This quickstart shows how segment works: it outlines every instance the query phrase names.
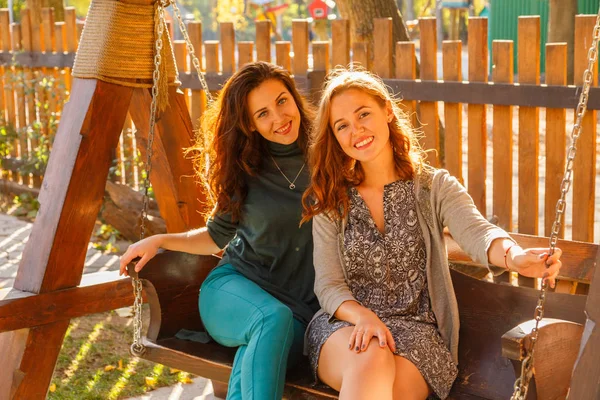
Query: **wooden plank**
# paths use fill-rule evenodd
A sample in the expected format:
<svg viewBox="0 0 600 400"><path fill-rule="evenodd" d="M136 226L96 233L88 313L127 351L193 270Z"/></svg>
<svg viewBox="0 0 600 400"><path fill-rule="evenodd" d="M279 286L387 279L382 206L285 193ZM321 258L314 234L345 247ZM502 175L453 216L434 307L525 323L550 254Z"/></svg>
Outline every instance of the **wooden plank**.
<svg viewBox="0 0 600 400"><path fill-rule="evenodd" d="M445 146L444 151L445 158L444 163L444 167L463 184L462 167L462 104L456 103L444 103L445 135L444 142ZM442 46L443 60L443 77L444 81L462 81L462 41L444 41Z"/></svg>
<svg viewBox="0 0 600 400"><path fill-rule="evenodd" d="M233 22L222 22L219 24L220 28L220 37L222 57L222 72L230 74L235 70L235 32Z"/></svg>
<svg viewBox="0 0 600 400"><path fill-rule="evenodd" d="M204 225L203 215L198 212L200 205L204 203L205 196L200 185L196 185L194 170L190 159L183 157L183 149L191 147L194 141L194 134L183 96L178 92L176 87L169 87L169 102L170 106L163 114L157 124L154 137L153 148L152 170L150 178L161 214L166 222L168 232L181 232L200 227ZM149 110L151 101L151 96L149 90L135 89L133 96L130 111L136 129L136 145L145 161L147 155Z"/></svg>
<svg viewBox="0 0 600 400"><path fill-rule="evenodd" d="M50 292L37 295L13 289L0 289L0 333L15 330L43 325L101 312L113 310L133 304L133 294L130 278L123 278L118 276L118 271L85 274L80 285L76 287Z"/></svg>
<svg viewBox="0 0 600 400"><path fill-rule="evenodd" d="M69 321L65 320L27 330L28 334L25 350L22 355L18 364L18 368L14 372L14 377L19 379L14 379L11 390L15 394L10 398L19 399L45 399L55 366L55 360L57 359L65 333L69 325ZM0 395L3 395L3 385L0 383ZM2 340L5 334L0 335L0 349L2 345ZM12 371L9 364L8 371ZM2 375L12 375L10 373Z"/></svg>
<svg viewBox="0 0 600 400"><path fill-rule="evenodd" d="M280 66L289 71L291 71L291 58L290 54L291 50L291 42L287 41L277 41L275 45L276 47L276 64Z"/></svg>
<svg viewBox="0 0 600 400"><path fill-rule="evenodd" d="M597 112L588 110L582 122L581 131L577 146L577 152L574 164L573 187L573 227L572 232L574 240L594 241L594 218L596 163L597 155L596 150L597 136ZM583 74L588 65L587 56L590 46L594 45L592 38L592 33L596 17L580 15L576 17L575 28L574 63L574 80L576 85L583 85ZM593 68L592 86L597 86L598 79L597 68Z"/></svg>
<svg viewBox="0 0 600 400"><path fill-rule="evenodd" d="M5 114L6 121L13 127L17 128L17 122L15 104L15 86L13 81L16 70L12 67L8 66L4 68L4 80L2 89L4 92L4 105L6 113ZM13 42L10 23L8 9L0 9L0 25L2 40L2 51L6 53L12 53ZM11 157L18 158L19 154L19 141L15 140L13 143L13 149L11 152ZM16 182L20 182L20 175L17 173L12 173L12 180ZM2 113L0 109L0 117Z"/></svg>
<svg viewBox="0 0 600 400"><path fill-rule="evenodd" d="M176 67L179 74L185 73L189 75L190 71L188 64L188 53L186 44L185 40L173 40L173 52L174 54ZM184 95L184 97L188 110L190 110L190 89L181 89Z"/></svg>
<svg viewBox="0 0 600 400"><path fill-rule="evenodd" d="M34 48L34 41L30 15L30 12L27 8L21 11L21 25L22 49L26 52L31 52ZM36 120L37 111L35 94L35 90L28 85L25 96L27 111L27 119L26 123L29 125L33 124ZM34 70L32 68L24 67L24 76L25 82L32 82L34 77ZM31 182L35 188L39 188L41 185L41 178L38 176L31 177ZM28 139L28 148L34 149L35 147L39 145L37 139Z"/></svg>
<svg viewBox="0 0 600 400"><path fill-rule="evenodd" d="M7 72L10 73L11 69L10 64L4 67L0 67L0 118L7 120L8 116L6 115L7 109L14 108L14 99L11 104L12 94L12 85L10 76L7 76ZM12 43L8 9L0 9L0 51L9 56L13 56L11 51Z"/></svg>
<svg viewBox="0 0 600 400"><path fill-rule="evenodd" d="M15 98L16 102L15 106L17 114L17 127L21 130L19 134L18 145L18 155L20 159L24 159L28 158L29 151L28 144L28 139L26 131L27 123L27 117L26 113L27 109L25 89L23 80L24 72L22 67L15 67L15 71L19 77L19 81L15 86ZM22 51L22 43L21 26L17 23L12 23L12 30L13 42L12 47L15 52ZM29 185L31 182L31 176L28 174L22 174L21 179L25 185Z"/></svg>
<svg viewBox="0 0 600 400"><path fill-rule="evenodd" d="M219 49L219 41L209 40L204 43L205 48L205 52L206 72L209 73L216 73L220 72Z"/></svg>
<svg viewBox="0 0 600 400"><path fill-rule="evenodd" d="M75 52L77 49L79 36L77 32L77 26L76 11L74 7L65 7L65 20L64 20L66 27L66 38L67 44L66 48L68 52Z"/></svg>
<svg viewBox="0 0 600 400"><path fill-rule="evenodd" d="M304 20L292 20L292 43L294 55L293 62L293 69L292 71L294 75L306 75L308 68L309 35L309 28L308 21Z"/></svg>
<svg viewBox="0 0 600 400"><path fill-rule="evenodd" d="M350 31L350 20L340 19L331 21L332 49L332 55L331 59L332 63L332 67L340 66L344 67L348 67L350 62L350 50L351 46Z"/></svg>
<svg viewBox="0 0 600 400"><path fill-rule="evenodd" d="M360 67L369 70L371 69L371 65L370 54L369 46L367 42L354 42L352 45L352 60L353 68Z"/></svg>
<svg viewBox="0 0 600 400"><path fill-rule="evenodd" d="M421 80L437 81L437 40L436 19L433 17L419 18L419 29L421 33L420 68ZM424 136L421 140L421 145L425 151L429 151L427 157L427 162L432 166L436 168L440 167L440 147L438 107L437 102L421 102L420 107L420 120L422 120Z"/></svg>
<svg viewBox="0 0 600 400"><path fill-rule="evenodd" d="M393 38L393 25L392 18L376 18L373 22L374 26L373 31L374 53L373 72L382 78L393 78L393 57L394 53Z"/></svg>
<svg viewBox="0 0 600 400"><path fill-rule="evenodd" d="M329 41L312 41L313 57L313 71L322 71L326 73L329 71L329 63L330 65L329 56Z"/></svg>
<svg viewBox="0 0 600 400"><path fill-rule="evenodd" d="M470 105L468 107L468 190L480 212L486 216L486 188L487 136L486 113L485 105ZM487 18L470 17L468 27L469 81L487 82L488 67L487 26Z"/></svg>
<svg viewBox="0 0 600 400"><path fill-rule="evenodd" d="M591 281L596 265L596 254L600 245L591 243L570 241L559 239L557 246L564 252L561 258L563 265L560 272L559 278L567 280L588 283ZM450 262L474 266L481 266L469 258L452 238L450 234L445 233L446 246L448 250L448 258ZM543 247L548 248L549 244L549 238L515 233L509 233L512 238L523 248Z"/></svg>
<svg viewBox="0 0 600 400"><path fill-rule="evenodd" d="M545 188L544 195L545 208L544 219L545 235L550 236L555 215L556 206L561 194L561 184L563 177L566 159L566 110L547 108L546 113L546 140ZM564 43L546 44L546 83L552 85L567 85L567 45ZM564 228L565 222L563 221L558 237L564 237Z"/></svg>
<svg viewBox="0 0 600 400"><path fill-rule="evenodd" d="M53 54L56 47L56 42L54 26L55 20L54 9L45 7L42 10L42 31L43 37L42 41L43 45L42 49L47 54ZM39 110L40 120L42 127L42 131L45 136L49 135L49 129L48 122L50 118L50 113L58 111L58 105L55 97L51 95L40 86L38 92L38 100L41 104L48 103L48 107L40 107ZM56 79L58 78L58 71L54 68L42 68L43 73L51 75Z"/></svg>
<svg viewBox="0 0 600 400"><path fill-rule="evenodd" d="M519 154L519 167L518 171L519 185L518 205L519 210L518 221L518 232L537 235L538 231L539 211L539 161L539 112L538 108L520 107L519 112ZM518 71L520 83L539 84L540 64L540 16L520 16L518 24Z"/></svg>
<svg viewBox="0 0 600 400"><path fill-rule="evenodd" d="M248 41L239 41L238 44L238 68L241 68L244 64L250 63L254 61L254 42Z"/></svg>
<svg viewBox="0 0 600 400"><path fill-rule="evenodd" d="M194 129L199 129L199 120L205 109L207 103L206 96L201 87L198 89L192 89L191 94L191 100L190 109L191 118ZM198 21L190 21L187 26L188 34L196 56L200 63L200 69L203 70L202 62L203 60L202 33L202 22ZM196 73L195 68L192 68L192 73Z"/></svg>
<svg viewBox="0 0 600 400"><path fill-rule="evenodd" d="M39 195L40 209L22 256L14 286L18 290L41 293L77 286L81 278L88 242L101 205L108 171L112 161L112 152L118 140L133 89L94 80L75 80L70 102L65 106L46 172L45 183ZM16 390L16 398L43 398L47 390L65 331L70 321L66 320L41 327L30 329L27 336L19 338L3 335L0 339L0 348L9 341L9 345L23 349L12 364L5 365L8 375L17 370L22 372L22 380ZM101 119L103 124L92 124ZM5 393L0 392L0 397L5 397Z"/></svg>
<svg viewBox="0 0 600 400"><path fill-rule="evenodd" d="M493 129L492 133L493 139L493 214L497 216L499 226L508 231L513 231L512 213L513 207L513 130L512 126L513 114L513 106L493 106ZM494 40L492 52L493 62L493 83L507 83L512 84L514 80L513 63L513 41L504 41Z"/></svg>
<svg viewBox="0 0 600 400"><path fill-rule="evenodd" d="M54 26L55 46L55 52L61 54L67 51L66 25L64 21L58 21L60 22L55 22Z"/></svg>
<svg viewBox="0 0 600 400"><path fill-rule="evenodd" d="M416 80L416 60L415 43L411 42L396 42L396 69L395 74L396 78L406 80ZM416 101L407 99L404 97L404 93L399 93L402 98L402 103L404 110L408 115L413 126L418 128L417 109Z"/></svg>
<svg viewBox="0 0 600 400"><path fill-rule="evenodd" d="M256 43L257 61L262 61L271 62L271 22L267 20L263 21L256 21Z"/></svg>
<svg viewBox="0 0 600 400"><path fill-rule="evenodd" d="M600 398L600 364L598 361L600 358L600 268L597 268L591 286L586 305L586 312L587 320L585 324L583 336L581 342L579 353L573 372L571 383L570 399L593 400ZM600 251L595 261L600 264Z"/></svg>

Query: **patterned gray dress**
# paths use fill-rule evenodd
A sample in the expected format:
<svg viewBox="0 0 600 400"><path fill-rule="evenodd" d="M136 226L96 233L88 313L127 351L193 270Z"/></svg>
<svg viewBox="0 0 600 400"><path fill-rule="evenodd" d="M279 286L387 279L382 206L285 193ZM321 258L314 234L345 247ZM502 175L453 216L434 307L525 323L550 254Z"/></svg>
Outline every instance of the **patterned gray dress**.
<svg viewBox="0 0 600 400"><path fill-rule="evenodd" d="M436 395L443 399L447 397L457 374L457 368L437 329L436 319L431 307L426 278L426 250L422 232L418 222L413 188L414 182L400 180L384 186L384 210L385 234L381 233L376 226L365 202L355 188L350 189L350 209L344 235L344 259L348 286L356 300L376 313L391 331L396 345L396 354L410 360L419 370ZM309 356L315 379L321 347L332 333L352 324L335 319L329 323L330 315L325 313L313 321L309 327L308 338Z"/></svg>

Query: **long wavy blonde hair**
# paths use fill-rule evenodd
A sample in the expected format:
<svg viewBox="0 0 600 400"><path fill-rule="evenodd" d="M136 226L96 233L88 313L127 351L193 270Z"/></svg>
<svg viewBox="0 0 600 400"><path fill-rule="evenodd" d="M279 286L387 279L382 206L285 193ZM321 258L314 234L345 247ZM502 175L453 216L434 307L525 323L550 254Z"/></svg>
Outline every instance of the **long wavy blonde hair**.
<svg viewBox="0 0 600 400"><path fill-rule="evenodd" d="M309 138L308 161L311 173L311 182L303 196L303 223L319 213L325 213L335 218L344 218L348 211L348 187L359 185L365 178L361 164L347 155L340 146L330 125L331 104L334 97L349 89L357 89L373 97L382 108L389 102L392 106L393 120L388 123L396 170L401 179L412 179L416 171L424 166L424 153L417 140L418 132L411 126L407 114L401 110L396 99L392 97L382 80L370 72L359 70L336 69L328 75L319 106L316 120Z"/></svg>

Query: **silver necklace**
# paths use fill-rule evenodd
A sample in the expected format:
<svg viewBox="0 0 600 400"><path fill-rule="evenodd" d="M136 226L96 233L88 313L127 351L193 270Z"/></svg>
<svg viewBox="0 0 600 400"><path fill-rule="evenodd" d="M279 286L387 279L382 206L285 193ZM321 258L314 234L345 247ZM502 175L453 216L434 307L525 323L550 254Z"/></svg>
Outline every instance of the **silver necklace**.
<svg viewBox="0 0 600 400"><path fill-rule="evenodd" d="M305 166L305 163L303 163L302 167L301 167L293 181L290 181L286 175L283 172L277 163L272 155L270 155L275 165L284 178L286 179L289 184L289 188L290 190L294 190L296 186L295 183Z"/></svg>

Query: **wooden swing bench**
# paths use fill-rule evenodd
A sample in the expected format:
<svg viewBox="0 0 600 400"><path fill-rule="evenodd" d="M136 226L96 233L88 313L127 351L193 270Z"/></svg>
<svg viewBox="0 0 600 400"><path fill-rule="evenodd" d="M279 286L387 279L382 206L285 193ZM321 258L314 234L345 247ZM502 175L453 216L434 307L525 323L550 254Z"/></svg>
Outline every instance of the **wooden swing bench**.
<svg viewBox="0 0 600 400"><path fill-rule="evenodd" d="M485 276L487 271L475 265L448 235L447 242L450 262L453 266L452 277L460 312L459 374L451 393L450 399L508 399L512 393L515 376L519 375L523 350L529 337L531 321L527 322L536 306L539 291L535 289L487 282L457 271L468 269L476 271L474 275ZM235 349L222 347L212 340L209 344L175 338L179 330L204 331L198 309L198 294L201 283L219 260L213 256L199 256L174 252L162 252L150 261L139 274L150 306L150 322L147 335L143 340L146 350L142 358L212 379L216 396L224 397L234 355ZM545 319L540 330L534 364L535 374L531 384L528 398L547 399L560 399L566 396L579 349L585 316L586 295L551 292L547 294ZM578 242L561 241L558 246L564 250L561 279L590 283L598 255L598 245ZM307 363L289 372L284 395L290 399L326 399L337 398L337 392L322 385L314 387ZM546 238L517 234L513 237L523 246L547 246ZM136 273L130 268L131 276Z"/></svg>

